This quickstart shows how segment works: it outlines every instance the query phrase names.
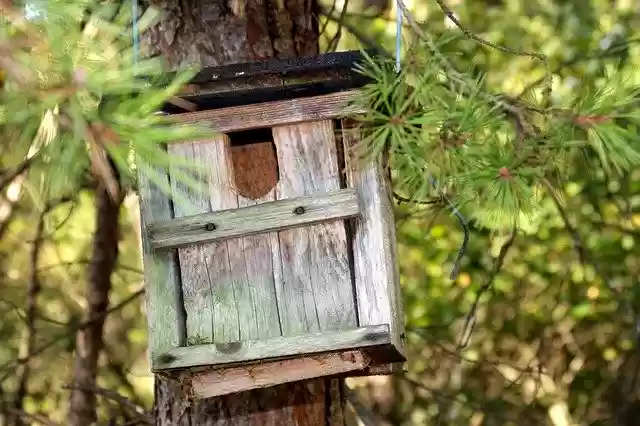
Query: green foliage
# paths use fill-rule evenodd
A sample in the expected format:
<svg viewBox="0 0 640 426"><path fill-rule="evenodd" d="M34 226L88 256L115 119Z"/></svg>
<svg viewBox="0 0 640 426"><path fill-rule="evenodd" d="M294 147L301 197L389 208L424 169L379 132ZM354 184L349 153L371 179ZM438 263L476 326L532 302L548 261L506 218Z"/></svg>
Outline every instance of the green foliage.
<svg viewBox="0 0 640 426"><path fill-rule="evenodd" d="M408 373L378 386L362 381L361 394L370 397L370 407L391 424L407 426L438 424L455 426L558 425L635 425L638 417L636 318L625 306L640 307L637 279L640 266L637 245L640 234L640 168L615 169L606 155L609 173L589 136L615 128L632 142L639 137L624 115L636 113L629 99L638 76L640 19L635 2L518 0L508 1L489 0L473 2L447 2L464 25L486 40L516 49L544 52L554 79L548 107L552 118L573 130L560 140L563 144L580 143L566 157L550 158L565 166L560 175L547 178L555 191L537 191L532 218L521 217L519 232L496 276L493 272L506 237L471 224L471 236L457 281L447 277L463 236L455 220L440 213L444 207L433 190L429 205L403 202L396 210L400 263L408 339ZM549 73L539 61L490 49L464 36L445 18L436 1L420 1L413 8L414 16L425 33L442 35L438 48L458 70L468 70L474 79L483 74L484 93L496 94L534 106L543 104L540 82ZM375 38L393 56L394 14L372 18L363 18L355 9L346 16L362 32ZM585 128L565 124L562 110L570 110L588 117L616 111L616 119ZM461 347L463 327L479 293L469 345ZM342 37L341 48L357 48L363 41L352 35ZM527 121L541 127L536 111L527 111ZM503 117L505 135L514 136L513 123ZM588 94L598 92L601 110ZM435 62L423 51L414 55ZM417 176L426 188L428 177ZM400 195L413 199L413 194L402 191ZM473 209L466 208L466 215L473 216ZM369 28L385 28L375 34ZM556 205L551 194L562 200ZM606 94L609 89L621 96Z"/></svg>
<svg viewBox="0 0 640 426"><path fill-rule="evenodd" d="M134 61L135 49L131 34L131 8L129 2L104 2L96 0L53 0L42 4L40 11L47 18L26 20L18 9L7 9L0 21L0 68L4 70L4 83L0 93L0 142L7 159L5 164L17 167L20 162L30 161L29 175L35 188L48 199L72 193L85 183L89 175L105 184L114 196L117 188L110 161L114 163L123 186L131 185L134 175L134 159L141 158L149 169L169 166L169 157L162 148L162 143L202 136L206 130L195 127L173 125L163 116L157 114L158 109L181 89L194 74L195 70L181 71L169 83L162 80L164 68L159 57ZM141 32L152 24L157 12L151 8L136 21Z"/></svg>
<svg viewBox="0 0 640 426"><path fill-rule="evenodd" d="M596 81L584 82L581 91L565 101L549 105L549 96L544 94L546 85L540 84L528 88L524 96L513 98L492 93L487 86L484 73L468 71L463 73L452 69L448 60L442 59L443 43L434 43L430 48L419 42L408 49L400 72L396 73L391 60L369 58L359 71L372 80L355 104L369 112L357 117L361 121L360 130L366 135L359 150L365 158L389 153L389 165L394 174L394 186L400 193L409 194L414 201L437 197L438 191L444 191L454 203L483 225L493 228L511 228L518 225L521 217L530 218L539 206L541 191L548 187L556 191L565 179L567 170L584 155L590 157L595 154L601 166L608 172L623 173L640 164L640 136L636 130L640 122L640 85L626 71L615 72Z"/></svg>
<svg viewBox="0 0 640 426"><path fill-rule="evenodd" d="M640 20L634 1L481 0L449 3L459 18L477 34L495 43L545 53L554 77L550 108L579 110L586 116L598 116L617 109L617 119L589 128L575 128L563 141L580 141L570 162L558 157L558 164L570 164L562 175L550 180L562 202L561 211L547 192L539 194L533 219L520 221L521 228L497 276L490 278L505 238L474 226L458 280L447 277L462 236L456 221L443 214L436 191L434 205L401 204L396 210L399 259L407 325L408 374L350 381L373 412L383 425L419 426L440 424L450 426L501 426L612 425L635 425L640 415L637 390L638 366L634 319L623 307L625 301L640 308L640 250L640 169L620 174L611 163L607 172L596 149L585 143L590 134L607 131L606 126L633 132L625 123L626 112L612 95L602 109L581 108L578 100L588 98L585 88L595 93L607 81L637 72L640 66ZM62 387L69 382L74 359L75 335L85 307L86 266L93 228L93 197L84 190L76 201L59 205L47 217L38 269L42 289L35 326L37 355L31 357L31 374L24 409L64 425L69 393ZM155 391L146 358L145 321L137 230L137 206L128 202L123 214L119 262L115 273L105 333L105 348L99 368L99 385L150 409ZM25 317L37 207L30 196L12 200L4 191L0 198L0 380L2 401L11 404L17 385L16 365L25 341ZM414 16L430 34L444 34L438 48L458 69L484 76L482 93L501 93L530 105L541 104L541 89L524 90L548 74L539 61L490 49L457 34L434 1L416 0L413 4ZM394 16L363 14L358 2L349 1L339 50L358 49L364 42L351 33L351 29L392 50L394 39ZM478 293L487 283L491 284L480 299L469 345L460 349L461 329ZM104 423L128 408L119 402L98 395L100 423ZM22 157L8 148L3 131L0 158L3 167L16 166ZM479 119L495 114L487 102L477 101ZM500 117L497 128L506 135L513 135L513 123ZM583 261L575 248L575 234L589 256ZM323 37L333 40L338 24L330 22ZM541 126L534 112L528 111L528 122ZM325 1L325 9L338 2L334 16L340 16L340 2ZM424 173L416 173L418 182L428 188ZM448 176L444 171L429 171L435 176ZM568 420L556 415L566 408ZM385 75L394 76L390 63ZM423 162L439 163L426 156ZM431 60L423 53L418 60Z"/></svg>

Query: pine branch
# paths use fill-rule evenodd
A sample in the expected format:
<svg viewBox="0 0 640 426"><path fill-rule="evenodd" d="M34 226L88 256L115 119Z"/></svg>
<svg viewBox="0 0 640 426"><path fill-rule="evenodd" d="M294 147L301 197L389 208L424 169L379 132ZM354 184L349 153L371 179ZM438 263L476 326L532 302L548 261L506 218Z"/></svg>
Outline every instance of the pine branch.
<svg viewBox="0 0 640 426"><path fill-rule="evenodd" d="M397 200L399 205L402 203L408 203L422 205L429 205L438 204L442 202L442 197L432 199L422 200L418 200L414 198L408 198L401 195L394 191L392 196Z"/></svg>
<svg viewBox="0 0 640 426"><path fill-rule="evenodd" d="M594 59L604 59L617 55L622 48L625 48L640 42L640 37L614 43L605 50L600 52L595 52L582 56L576 56L561 63L550 73L557 74L562 70L576 65L582 62ZM525 94L542 83L547 76L546 75L536 79L525 86L521 93L517 98L519 99Z"/></svg>
<svg viewBox="0 0 640 426"><path fill-rule="evenodd" d="M144 289L140 289L119 303L115 305L102 314L79 324L69 324L69 330L62 334L53 338L39 347L33 350L30 356L25 358L20 357L6 362L0 366L0 372L6 372L0 378L0 383L4 382L6 378L13 374L15 368L27 362L31 359L42 354L56 345L68 337L70 333L75 333L114 313L119 311L140 297L144 294Z"/></svg>
<svg viewBox="0 0 640 426"><path fill-rule="evenodd" d="M127 408L135 414L136 420L141 423L150 425L154 424L154 418L142 407L125 397L116 392L96 386L85 386L68 384L63 386L63 389L72 390L77 390L102 396L108 399L116 402L120 405Z"/></svg>
<svg viewBox="0 0 640 426"><path fill-rule="evenodd" d="M21 418L29 419L38 423L44 426L59 426L58 424L42 415L30 413L10 407L6 409L9 413Z"/></svg>
<svg viewBox="0 0 640 426"><path fill-rule="evenodd" d="M462 24L457 18L449 6L445 4L443 0L435 0L444 13L468 38L481 44L503 52L519 56L531 57L538 60L546 66L547 64L547 60L546 56L535 52L521 51L493 43L475 34L467 27Z"/></svg>
<svg viewBox="0 0 640 426"><path fill-rule="evenodd" d="M575 99L564 99L565 105L549 108L547 93L540 105L493 93L487 90L483 76L477 77L458 71L441 51L437 42L419 26L401 0L398 6L418 38L418 44L410 47L401 71L397 75L392 62L384 58L377 60L369 58L360 71L374 82L365 88L357 101L359 108L370 111L358 118L363 136L360 149L364 157L379 157L389 151L389 165L398 177L394 178L395 192L411 194L413 200L429 199L432 181L437 182L450 198L454 213L462 210L482 226L501 229L517 227L522 218L532 218L543 193L543 179L561 180L580 151L594 151L606 171L627 171L640 163L640 137L632 130L634 125L640 125L640 116L634 113L640 98L640 90L625 75L613 75L608 81L591 91L588 87ZM475 35L469 36L470 30L456 21L466 36L479 43L492 46L489 42ZM503 51L547 61L543 56L501 47ZM439 0L447 15L453 13Z"/></svg>
<svg viewBox="0 0 640 426"><path fill-rule="evenodd" d="M324 5L318 5L320 13L326 17L327 21L332 21L339 24L343 30L345 29L352 35L367 49L374 49L379 52L382 56L390 58L392 57L391 53L387 51L378 43L373 39L366 35L355 26L346 21L346 16L344 19L339 16L334 15L334 10L328 10Z"/></svg>
<svg viewBox="0 0 640 426"><path fill-rule="evenodd" d="M0 192L4 192L7 186L12 183L15 179L26 172L29 168L35 161L37 159L37 155L34 155L25 159L15 168L9 171L4 171L0 176Z"/></svg>
<svg viewBox="0 0 640 426"><path fill-rule="evenodd" d="M128 33L120 30L131 22L128 2L117 4L95 0L58 0L40 4L47 16L44 20L28 20L9 2L3 3L3 26L8 25L9 38L0 45L0 67L3 71L1 93L7 114L0 125L0 134L17 136L12 143L18 152L34 144L39 147L38 153L48 160L33 168L31 158L0 177L0 190L31 167L30 175L45 198L56 197L59 192L74 192L85 184L91 170L98 181L108 186L115 198L113 181L106 166L107 159L112 160L121 176L123 188L136 178L131 158L143 158L150 166L167 167L170 157L157 148L162 143L200 137L211 134L211 130L192 125L170 126L166 118L154 114L166 102L177 104L189 110L196 109L194 105L179 97L181 89L195 73L195 69L181 72L168 79L162 74L163 68L159 58L143 59L135 63L132 42ZM143 32L152 21L155 9L150 8L137 20ZM156 79L164 83L156 85Z"/></svg>
<svg viewBox="0 0 640 426"><path fill-rule="evenodd" d="M382 423L376 414L369 409L362 403L358 397L357 393L350 388L346 387L346 392L345 390L347 401L350 403L363 426L380 426Z"/></svg>
<svg viewBox="0 0 640 426"><path fill-rule="evenodd" d="M476 293L474 301L466 317L458 345L459 349L467 348L476 323L476 318L477 310L481 297L492 288L493 282L501 270L507 255L514 242L517 235L517 231L515 228L506 242L502 246L491 271L488 278L482 286Z"/></svg>

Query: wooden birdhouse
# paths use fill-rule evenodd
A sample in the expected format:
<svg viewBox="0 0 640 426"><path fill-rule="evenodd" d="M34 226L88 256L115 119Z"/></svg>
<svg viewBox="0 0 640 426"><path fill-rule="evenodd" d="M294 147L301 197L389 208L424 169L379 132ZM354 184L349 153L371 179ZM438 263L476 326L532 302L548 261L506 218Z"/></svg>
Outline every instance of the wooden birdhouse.
<svg viewBox="0 0 640 426"><path fill-rule="evenodd" d="M355 161L348 148L358 140L344 116L350 101L366 80L352 69L361 56L353 51L292 60L275 60L206 69L193 81L199 92L184 98L199 108L195 113L168 106L165 111L178 121L208 124L219 133L211 139L168 144L170 155L205 165L206 194L190 192L170 173L160 176L167 188L186 195L190 203L174 202L142 173L139 185L152 371L190 379L194 397L209 397L295 381L333 375L348 376L391 373L391 365L403 362L403 318L395 253L395 231L387 174L379 164Z"/></svg>

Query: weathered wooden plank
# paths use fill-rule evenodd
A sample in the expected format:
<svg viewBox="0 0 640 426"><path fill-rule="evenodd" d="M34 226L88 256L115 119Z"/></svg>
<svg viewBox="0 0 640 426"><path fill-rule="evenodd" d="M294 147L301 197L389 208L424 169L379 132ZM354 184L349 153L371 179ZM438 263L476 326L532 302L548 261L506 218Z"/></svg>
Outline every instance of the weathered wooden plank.
<svg viewBox="0 0 640 426"><path fill-rule="evenodd" d="M157 249L181 247L193 244L275 231L322 222L350 218L359 214L358 196L354 190L347 189L326 193L321 193L312 196L300 197L285 200L265 202L261 204L249 203L249 199L242 197L246 202L246 207L195 215L173 220L153 223L148 229L152 246ZM269 196L273 200L273 193ZM270 198L265 196L265 201Z"/></svg>
<svg viewBox="0 0 640 426"><path fill-rule="evenodd" d="M388 324L363 327L344 330L320 332L294 336L278 336L266 339L202 345L172 348L158 358L159 365L163 368L171 369L198 366L227 364L296 356L302 356L327 352L363 348L387 346L391 343Z"/></svg>
<svg viewBox="0 0 640 426"><path fill-rule="evenodd" d="M185 339L184 320L179 307L180 303L180 287L178 266L175 251L157 252L152 249L149 237L144 228L156 220L171 219L173 215L171 205L166 193L150 181L148 173L154 173L166 192L169 187L168 175L160 170L153 170L138 158L139 194L143 263L145 272L146 300L146 308L149 331L149 351L152 371L157 369L154 359L160 354L170 349L184 344Z"/></svg>
<svg viewBox="0 0 640 426"><path fill-rule="evenodd" d="M236 341L241 338L241 327L252 320L250 312L242 312L243 302L247 299L246 294L247 277L244 265L241 241L234 240L216 242L212 246L216 248L206 265L207 274L211 280L213 311L213 342L227 342ZM205 162L208 172L208 202L210 206L210 211L236 209L238 205L237 198L233 190L231 182L231 172L228 166L227 148L229 141L226 135L221 135L216 138L199 144L200 150L198 158Z"/></svg>
<svg viewBox="0 0 640 426"><path fill-rule="evenodd" d="M352 149L358 142L357 134L346 119L342 127L345 150L347 154L346 175L348 186L355 189L359 195L362 213L359 217L352 219L352 246L359 325L364 326L384 323L389 324L393 343L399 353L404 354L404 320L402 314L402 309L398 267L396 262L395 227L388 178L380 162L364 162Z"/></svg>
<svg viewBox="0 0 640 426"><path fill-rule="evenodd" d="M187 339L189 344L206 343L217 341L231 341L239 339L238 313L235 301L232 276L232 266L230 262L228 246L226 242L216 242L197 246L187 246L179 249L184 305L187 316ZM224 161L224 135L214 139L170 146L169 150L174 155L203 164L207 164L208 173L200 178L207 184L208 191L203 194L194 192L180 186L176 179L172 179L173 194L185 194L190 204L176 203L174 209L177 218L222 208L228 209L237 207L236 199L227 195L229 185L225 167L215 167L219 162Z"/></svg>
<svg viewBox="0 0 640 426"><path fill-rule="evenodd" d="M270 234L260 234L239 239L238 268L244 269L247 281L239 283L241 288L236 291L236 297L239 302L240 326L240 340L252 340L277 336L281 335L277 306L272 258L272 250L278 250L277 245L272 249L272 242ZM230 173L233 177L232 183L237 197L239 212L251 206L257 207L275 200L275 185L277 181L277 159L271 142L257 142L239 147L229 147L227 154L231 156L231 161L226 162L234 167ZM261 196L267 186L273 188Z"/></svg>
<svg viewBox="0 0 640 426"><path fill-rule="evenodd" d="M184 308L186 312L186 333L188 341L211 342L213 338L213 308L211 290L211 283L207 271L207 260L215 250L215 246L191 246L178 249ZM172 175L171 186L174 198L174 217L178 218L198 213L209 211L209 204L205 197L182 184L176 176L176 168L172 167L169 171ZM175 145L169 145L168 149L170 156L200 161L198 157L198 142ZM202 182L206 181L206 176L192 176L197 180Z"/></svg>
<svg viewBox="0 0 640 426"><path fill-rule="evenodd" d="M256 237L228 239L211 243L207 239L202 247L202 255L198 258L193 256L183 261L183 274L192 287L198 288L197 279L202 288L206 282L210 289L210 295L203 291L184 301L187 318L192 317L202 329L206 326L206 317L210 316L211 333L203 339L203 335L192 333L199 330L197 325L190 326L187 332L190 344L209 343L220 343L280 335L273 274L271 241L268 235ZM216 216L219 211L225 211L228 217L235 218L239 207L257 208L249 205L274 200L274 190L260 200L250 200L238 194L234 186L233 172L228 138L223 135L217 138L193 144L191 158L207 165L208 194L200 195L200 203L206 204L207 214ZM193 250L194 246L186 244L186 250ZM188 271L195 271L203 272L197 275ZM182 218L188 222L193 218ZM223 219L222 224L231 222ZM226 226L220 225L223 232ZM246 221L247 217L239 219Z"/></svg>
<svg viewBox="0 0 640 426"><path fill-rule="evenodd" d="M351 107L350 103L358 93L354 90L335 93L328 95L262 103L236 107L232 107L174 115L169 118L180 123L197 123L206 126L223 133L233 131L237 131L328 119L345 116L348 114L361 112ZM177 141L173 144L178 144L186 142Z"/></svg>
<svg viewBox="0 0 640 426"><path fill-rule="evenodd" d="M284 336L323 330L345 329L356 325L356 314L348 258L348 249L344 224L334 222L279 232L283 276L281 285L277 290L281 325ZM273 127L273 133L279 160L280 181L277 186L277 196L278 200L307 196L317 196L322 193L341 189L332 121L320 121L311 123Z"/></svg>
<svg viewBox="0 0 640 426"><path fill-rule="evenodd" d="M267 362L245 367L235 367L227 369L197 373L191 377L191 389L193 397L199 399L230 394L252 389L269 387L284 383L293 382L320 377L337 375L366 369L369 363L366 355L361 350L353 350L344 352L320 354L315 356Z"/></svg>

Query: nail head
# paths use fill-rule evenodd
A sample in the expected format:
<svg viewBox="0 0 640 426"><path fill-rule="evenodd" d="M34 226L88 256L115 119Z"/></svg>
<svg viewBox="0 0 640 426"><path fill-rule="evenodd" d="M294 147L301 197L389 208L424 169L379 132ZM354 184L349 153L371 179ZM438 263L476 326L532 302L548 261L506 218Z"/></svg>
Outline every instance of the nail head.
<svg viewBox="0 0 640 426"><path fill-rule="evenodd" d="M296 207L294 211L294 214L299 215L306 213L304 212L306 211L304 207L300 206L298 207Z"/></svg>
<svg viewBox="0 0 640 426"><path fill-rule="evenodd" d="M209 223L205 225L205 229L208 231L212 231L216 229L216 228L215 224L211 223Z"/></svg>

